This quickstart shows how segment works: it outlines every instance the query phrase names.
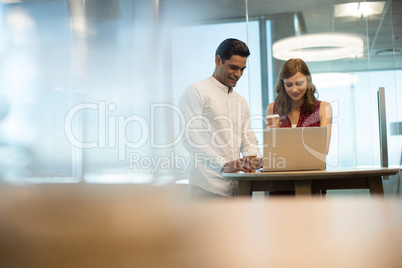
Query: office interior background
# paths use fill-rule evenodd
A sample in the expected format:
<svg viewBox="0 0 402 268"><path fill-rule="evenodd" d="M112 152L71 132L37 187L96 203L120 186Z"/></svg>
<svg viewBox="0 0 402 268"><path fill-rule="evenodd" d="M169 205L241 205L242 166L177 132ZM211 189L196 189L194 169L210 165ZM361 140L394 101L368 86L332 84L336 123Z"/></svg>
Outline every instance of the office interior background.
<svg viewBox="0 0 402 268"><path fill-rule="evenodd" d="M380 166L381 162L377 91L382 86L385 91L388 165L401 167L402 134L397 123L402 121L402 1L359 2L336 0L152 0L89 0L85 1L63 0L0 0L0 180L9 183L126 183L160 185L185 182L188 177L187 167L189 156L181 144L183 121L177 105L181 94L188 85L212 75L216 48L225 38L238 38L247 43L251 52L246 70L235 90L245 97L249 104L252 124L260 143L263 147L263 123L267 105L275 99L274 90L278 73L284 60L279 57L302 57L308 64L321 100L331 103L334 117L330 150L327 160L327 167ZM400 196L400 178L396 176L384 181L385 195ZM310 46L298 47L301 38L308 38Z"/></svg>

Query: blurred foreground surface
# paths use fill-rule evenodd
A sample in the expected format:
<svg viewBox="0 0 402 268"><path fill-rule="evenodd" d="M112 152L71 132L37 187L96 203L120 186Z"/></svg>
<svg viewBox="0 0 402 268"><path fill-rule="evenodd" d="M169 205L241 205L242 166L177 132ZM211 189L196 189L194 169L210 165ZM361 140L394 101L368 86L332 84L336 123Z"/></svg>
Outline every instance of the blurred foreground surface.
<svg viewBox="0 0 402 268"><path fill-rule="evenodd" d="M0 267L106 267L242 267L402 267L402 200L373 198L328 200L318 199L290 199L282 198L256 201L251 199L219 200L195 203L177 195L168 187L158 187L131 185L97 185L83 184L45 185L20 186L0 185Z"/></svg>

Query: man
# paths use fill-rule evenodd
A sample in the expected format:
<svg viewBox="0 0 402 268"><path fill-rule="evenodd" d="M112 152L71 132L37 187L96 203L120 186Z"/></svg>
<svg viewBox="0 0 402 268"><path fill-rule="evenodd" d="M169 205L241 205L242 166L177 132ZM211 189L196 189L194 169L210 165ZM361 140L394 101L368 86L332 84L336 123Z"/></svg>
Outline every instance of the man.
<svg viewBox="0 0 402 268"><path fill-rule="evenodd" d="M206 79L190 85L183 94L179 103L186 120L184 143L185 148L189 151L192 157L192 168L189 183L189 192L193 199L202 199L212 197L234 197L237 193L237 182L223 178L221 172L250 172L255 171L248 158L240 158L240 154L261 157L257 139L250 125L248 104L245 99L233 90L246 68L247 58L250 54L247 45L238 39L226 39L217 47L215 58L215 70L212 76ZM256 167L262 166L260 159Z"/></svg>

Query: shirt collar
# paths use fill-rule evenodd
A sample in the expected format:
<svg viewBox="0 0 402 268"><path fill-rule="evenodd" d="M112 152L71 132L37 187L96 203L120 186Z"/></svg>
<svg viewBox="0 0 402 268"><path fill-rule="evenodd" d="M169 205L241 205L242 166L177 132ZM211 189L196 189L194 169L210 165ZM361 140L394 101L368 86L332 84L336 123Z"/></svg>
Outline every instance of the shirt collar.
<svg viewBox="0 0 402 268"><path fill-rule="evenodd" d="M232 92L233 90L233 88L230 88L220 82L213 76L211 76L211 79L215 85L224 91L224 92L228 94Z"/></svg>

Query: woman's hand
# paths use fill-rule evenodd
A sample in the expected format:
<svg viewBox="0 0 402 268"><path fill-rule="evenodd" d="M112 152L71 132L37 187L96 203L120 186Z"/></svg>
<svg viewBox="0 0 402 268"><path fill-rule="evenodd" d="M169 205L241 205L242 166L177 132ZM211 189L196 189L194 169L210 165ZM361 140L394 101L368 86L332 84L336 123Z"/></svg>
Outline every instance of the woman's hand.
<svg viewBox="0 0 402 268"><path fill-rule="evenodd" d="M277 114L269 114L271 115L267 115L266 119L268 120L265 122L265 127L268 128L274 128L279 127L279 115Z"/></svg>
<svg viewBox="0 0 402 268"><path fill-rule="evenodd" d="M265 124L265 128L276 128L276 125L271 124L271 121L266 121Z"/></svg>

